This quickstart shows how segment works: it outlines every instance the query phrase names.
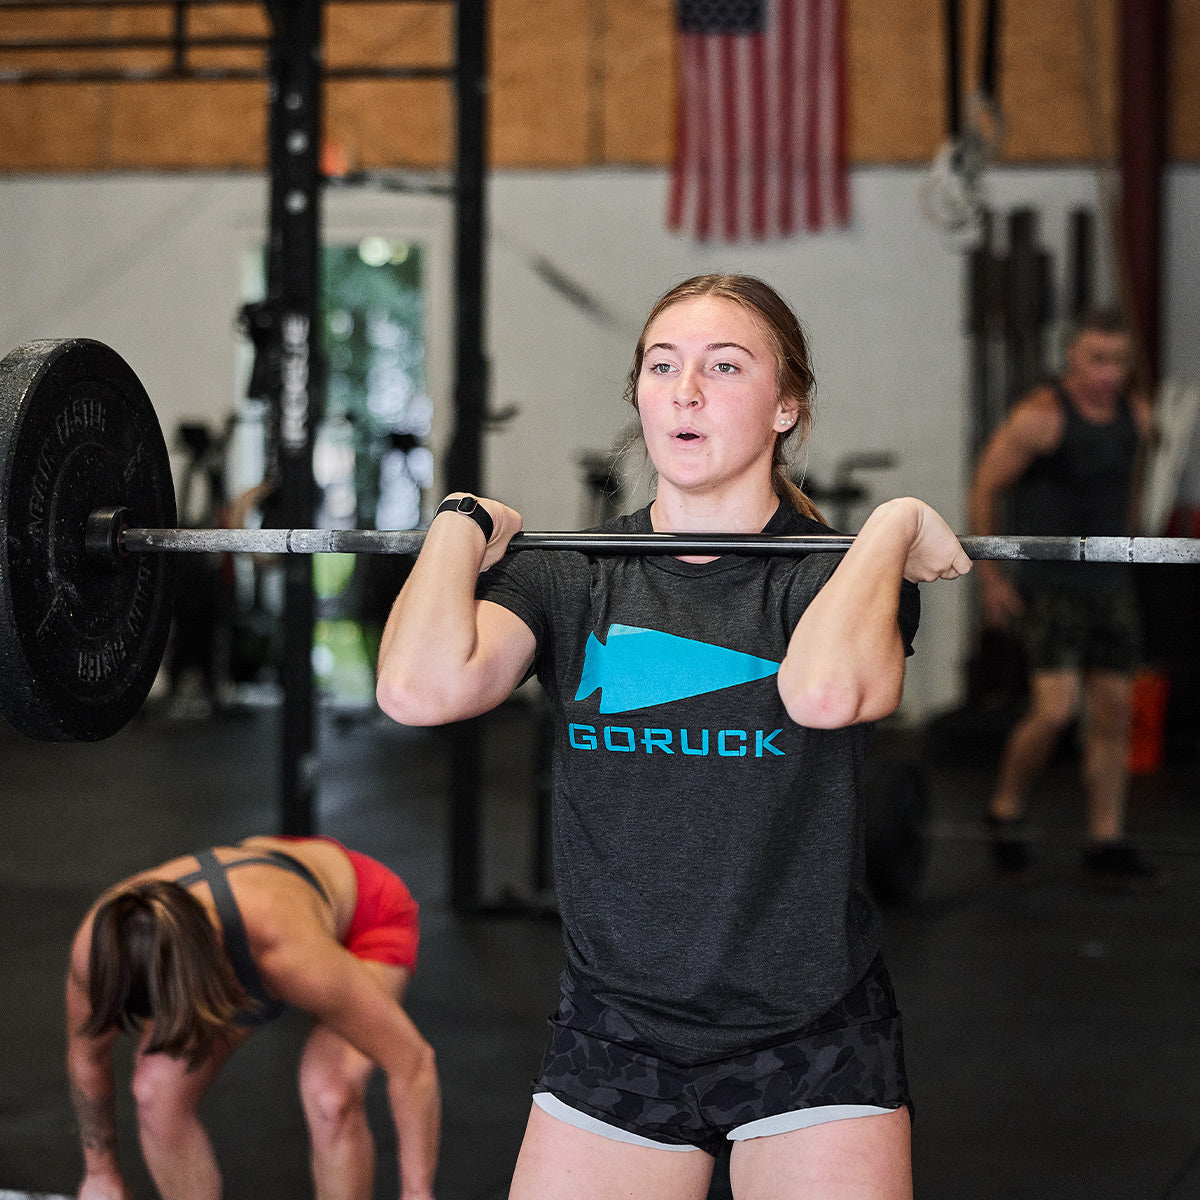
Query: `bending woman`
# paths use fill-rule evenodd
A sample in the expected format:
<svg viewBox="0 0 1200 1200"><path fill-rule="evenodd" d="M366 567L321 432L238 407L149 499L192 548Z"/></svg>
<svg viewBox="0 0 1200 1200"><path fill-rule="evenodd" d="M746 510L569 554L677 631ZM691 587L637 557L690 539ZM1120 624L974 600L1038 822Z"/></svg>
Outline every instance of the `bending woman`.
<svg viewBox="0 0 1200 1200"><path fill-rule="evenodd" d="M417 959L417 906L403 882L380 863L326 838L251 837L239 843L173 859L111 887L86 915L74 939L66 986L68 1070L86 1165L79 1200L131 1200L116 1157L112 1045L122 1030L139 1039L131 1084L136 1101L139 1141L150 1173L164 1200L217 1200L222 1185L211 1142L197 1114L198 1102L231 1054L262 1024L292 1005L316 1018L300 1063L300 1092L310 1135L315 1194L318 1200L370 1200L376 1155L364 1104L366 1085L376 1066L384 1068L398 1141L402 1198L416 1200L431 1198L439 1141L440 1101L434 1054L400 1004Z"/></svg>
<svg viewBox="0 0 1200 1200"><path fill-rule="evenodd" d="M733 1195L895 1200L911 1196L910 1111L898 1013L880 951L880 925L864 885L862 775L870 725L898 705L919 611L915 582L956 577L971 565L945 522L918 499L898 499L876 507L844 557L614 557L527 551L503 557L522 517L496 500L453 500L439 511L384 631L378 701L395 720L416 725L453 721L490 710L535 670L551 701L554 741L553 840L567 964L510 1197L703 1199L722 1140L731 1138ZM703 276L674 287L653 308L636 348L627 386L658 479L654 503L605 527L617 532L828 533L786 470L786 448L809 434L813 382L804 334L787 304L762 281L742 276Z"/></svg>

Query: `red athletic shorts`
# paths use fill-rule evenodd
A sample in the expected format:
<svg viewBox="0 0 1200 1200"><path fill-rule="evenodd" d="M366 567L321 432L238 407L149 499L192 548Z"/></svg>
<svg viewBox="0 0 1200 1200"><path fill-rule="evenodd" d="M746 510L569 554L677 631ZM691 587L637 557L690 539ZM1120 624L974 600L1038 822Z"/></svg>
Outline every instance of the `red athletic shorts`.
<svg viewBox="0 0 1200 1200"><path fill-rule="evenodd" d="M414 969L416 963L419 938L418 905L405 884L394 872L372 858L342 846L354 868L358 884L357 905L343 945L358 958Z"/></svg>
<svg viewBox="0 0 1200 1200"><path fill-rule="evenodd" d="M413 969L416 963L419 940L418 905L405 884L396 874L379 862L347 847L332 837L322 836L318 840L324 840L336 846L346 854L354 869L357 882L357 904L343 945L358 958ZM282 840L307 840L302 838L284 836Z"/></svg>

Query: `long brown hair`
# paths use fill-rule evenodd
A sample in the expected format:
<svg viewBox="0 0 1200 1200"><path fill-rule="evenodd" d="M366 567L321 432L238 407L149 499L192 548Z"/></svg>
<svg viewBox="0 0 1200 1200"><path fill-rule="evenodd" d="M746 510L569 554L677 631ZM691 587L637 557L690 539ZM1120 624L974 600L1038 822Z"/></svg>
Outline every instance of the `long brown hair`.
<svg viewBox="0 0 1200 1200"><path fill-rule="evenodd" d="M212 923L200 902L183 888L170 881L155 880L118 888L99 905L93 918L88 985L91 1013L81 1032L94 1037L116 1027L128 1032L140 1031L148 1021L153 1023L152 1035L144 1051L187 1058L194 1067L208 1057L217 1042L235 1032L234 1018L247 1002L246 992L235 976Z"/></svg>
<svg viewBox="0 0 1200 1200"><path fill-rule="evenodd" d="M797 420L789 430L776 436L772 459L772 484L777 494L803 515L825 523L819 511L794 481L788 468L788 458L793 445L803 446L811 430L815 384L807 340L800 322L789 306L772 287L756 277L734 274L709 274L692 277L673 287L658 300L649 313L636 346L624 393L624 399L636 409L638 404L637 387L644 358L648 330L655 320L671 306L685 300L708 297L729 300L748 311L771 346L776 361L776 383L780 397L794 400L797 405Z"/></svg>

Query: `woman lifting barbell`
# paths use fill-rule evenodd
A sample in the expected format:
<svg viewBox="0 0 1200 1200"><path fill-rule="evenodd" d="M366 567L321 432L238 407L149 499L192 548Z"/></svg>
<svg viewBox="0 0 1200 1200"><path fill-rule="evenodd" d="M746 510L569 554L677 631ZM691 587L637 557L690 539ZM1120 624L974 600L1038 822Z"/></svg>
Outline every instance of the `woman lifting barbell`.
<svg viewBox="0 0 1200 1200"><path fill-rule="evenodd" d="M730 1170L735 1196L800 1195L885 1200L911 1196L910 1106L896 1006L880 952L880 928L863 880L861 775L870 724L897 707L919 613L915 582L957 577L971 566L950 528L918 499L893 500L876 508L844 557L604 557L531 551L504 557L522 516L495 500L454 497L441 507L384 630L377 692L383 709L403 723L426 726L471 717L498 705L535 670L554 712L554 869L568 963L510 1196L696 1198L706 1196L718 1146L733 1139ZM658 479L654 503L605 527L616 532L827 532L814 507L787 477L786 450L809 433L813 381L804 333L786 303L766 283L742 276L704 276L679 284L655 304L638 343L627 386Z"/></svg>
<svg viewBox="0 0 1200 1200"><path fill-rule="evenodd" d="M79 1200L130 1200L116 1157L112 1045L122 1029L139 1038L132 1078L140 1145L151 1175L164 1200L215 1200L222 1192L217 1161L197 1110L201 1098L230 1055L262 1024L292 1005L317 1018L301 1056L300 1090L311 1139L315 1194L318 1200L370 1200L376 1154L363 1103L367 1082L376 1066L384 1068L397 1137L403 1200L430 1200L439 1144L439 1088L433 1052L401 1005L415 963L418 939L417 905L401 880L381 864L328 838L251 837L238 844L171 859L108 888L88 913L74 937L66 986L68 1069L85 1161Z"/></svg>

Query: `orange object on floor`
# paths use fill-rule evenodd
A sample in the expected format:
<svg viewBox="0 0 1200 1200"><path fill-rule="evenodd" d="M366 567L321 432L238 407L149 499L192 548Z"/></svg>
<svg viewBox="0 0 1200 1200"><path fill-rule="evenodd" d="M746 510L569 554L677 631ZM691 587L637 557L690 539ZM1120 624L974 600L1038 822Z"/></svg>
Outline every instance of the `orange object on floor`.
<svg viewBox="0 0 1200 1200"><path fill-rule="evenodd" d="M1169 688L1169 676L1163 671L1144 669L1136 674L1133 686L1129 746L1127 763L1131 774L1152 775L1161 769L1163 758L1164 734Z"/></svg>

